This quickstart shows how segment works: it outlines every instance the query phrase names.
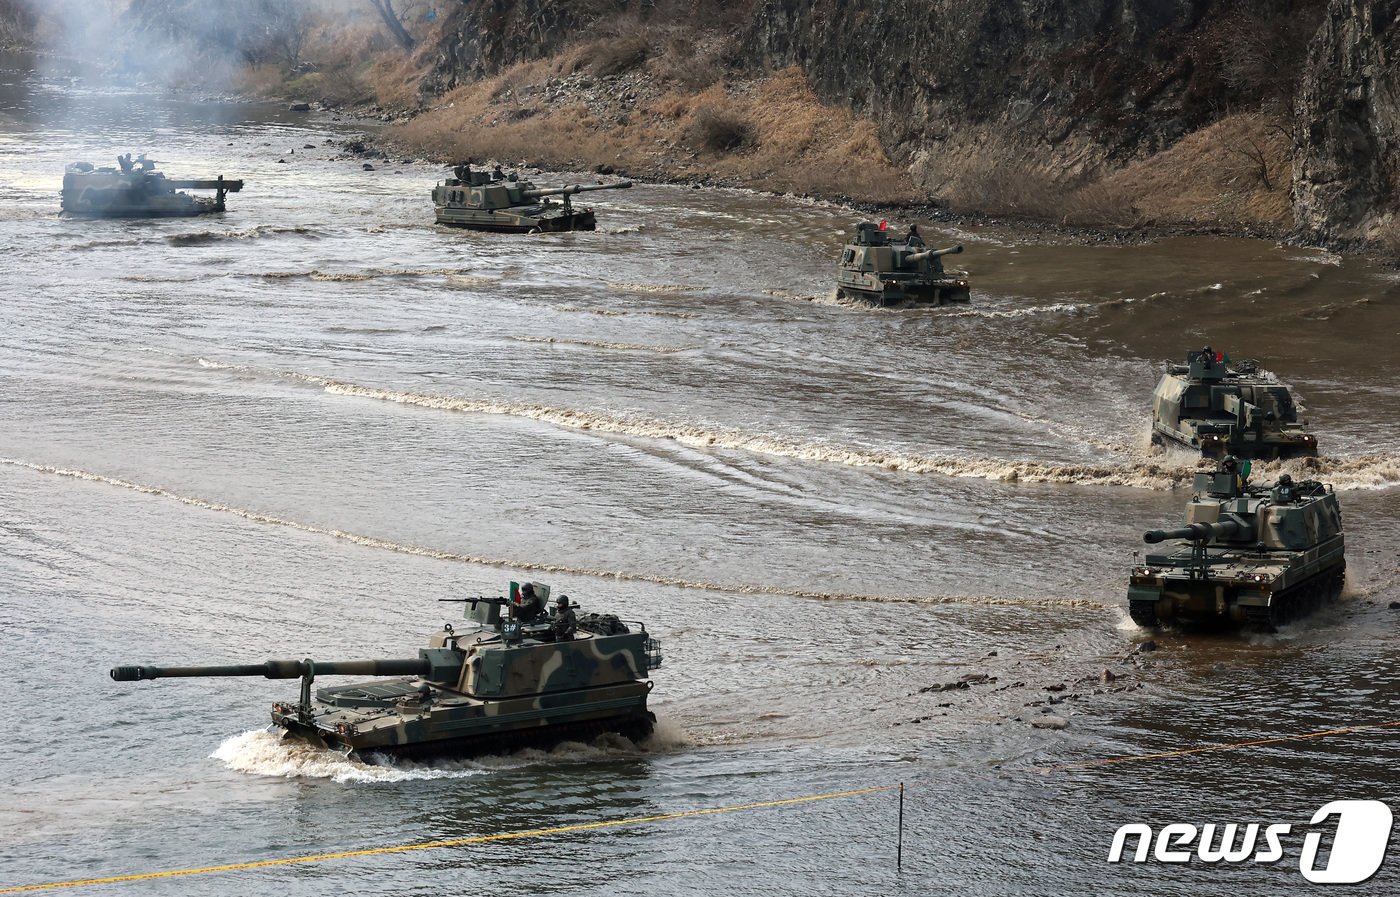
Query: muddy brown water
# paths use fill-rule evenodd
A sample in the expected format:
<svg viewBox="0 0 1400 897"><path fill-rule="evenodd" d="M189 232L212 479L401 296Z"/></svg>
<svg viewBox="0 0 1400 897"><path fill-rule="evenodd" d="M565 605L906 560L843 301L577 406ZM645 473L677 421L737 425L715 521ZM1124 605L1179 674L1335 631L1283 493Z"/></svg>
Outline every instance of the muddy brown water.
<svg viewBox="0 0 1400 897"><path fill-rule="evenodd" d="M531 237L447 232L430 224L434 166L340 160L326 140L346 136L343 124L264 107L184 102L37 74L10 55L0 69L0 631L10 735L0 746L0 887L213 865L515 831L908 783L903 872L894 870L895 797L888 793L517 841L116 886L154 894L646 893L1198 893L1303 891L1297 856L1310 814L1331 798L1394 799L1397 783L1394 729L1160 761L1042 772L1043 767L1400 719L1396 685L1400 392L1396 271L1373 262L1251 240L1177 237L1139 246L1050 245L1008 229L924 227L931 243L963 242L975 300L966 308L909 312L855 310L830 300L833 262L854 215L838 207L746 193L649 186L597 196L599 232ZM662 733L644 748L613 742L434 766L368 767L281 744L261 730L270 701L290 698L295 683L224 680L113 684L105 672L116 663L401 656L450 618L435 598L496 593L520 569L488 561L557 567L538 574L585 606L646 620L666 648L653 699ZM1345 509L1350 585L1346 600L1317 619L1269 637L1156 636L1160 651L1129 657L1143 637L1122 611L1125 574L1143 529L1177 520L1192 459L1147 446L1148 395L1164 361L1205 343L1258 360L1301 394ZM245 177L223 217L97 223L56 218L63 165L149 150L172 175ZM1279 864L1107 865L1113 831L1134 822L1293 822ZM1395 890L1395 861L1355 893ZM1070 722L1062 731L1028 725L1047 708ZM969 688L929 689L986 674Z"/></svg>

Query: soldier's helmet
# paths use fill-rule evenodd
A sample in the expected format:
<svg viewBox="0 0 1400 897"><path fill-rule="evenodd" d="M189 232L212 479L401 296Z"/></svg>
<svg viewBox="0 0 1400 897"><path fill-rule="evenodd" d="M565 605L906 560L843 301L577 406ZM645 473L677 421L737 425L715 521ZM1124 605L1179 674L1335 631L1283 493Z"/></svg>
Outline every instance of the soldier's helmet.
<svg viewBox="0 0 1400 897"><path fill-rule="evenodd" d="M560 607L567 607L569 603L569 599L567 595L561 594L557 599L556 604Z"/></svg>

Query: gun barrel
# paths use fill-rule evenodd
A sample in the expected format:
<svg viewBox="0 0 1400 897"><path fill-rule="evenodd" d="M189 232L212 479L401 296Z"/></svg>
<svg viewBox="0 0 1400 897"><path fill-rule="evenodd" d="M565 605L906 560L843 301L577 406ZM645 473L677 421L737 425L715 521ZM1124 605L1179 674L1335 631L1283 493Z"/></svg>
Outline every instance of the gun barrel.
<svg viewBox="0 0 1400 897"><path fill-rule="evenodd" d="M612 189L625 189L633 187L633 182L626 181L610 184L576 184L553 188L539 188L522 191L521 195L527 198L536 198L554 195L572 195L583 192Z"/></svg>
<svg viewBox="0 0 1400 897"><path fill-rule="evenodd" d="M1172 530L1153 530L1145 532L1143 538L1145 543L1154 544L1171 539L1181 539L1204 542L1217 538L1227 537L1237 534L1243 527L1238 521L1226 519L1213 523L1200 523L1192 524Z"/></svg>
<svg viewBox="0 0 1400 897"><path fill-rule="evenodd" d="M268 679L284 679L299 678L306 674L325 675L400 676L405 675L426 675L430 669L429 661L422 658L406 658L331 662L271 660L261 664L239 664L235 665L162 667L152 666L119 666L111 669L110 674L114 681L137 681L161 678L238 676L245 677L261 676Z"/></svg>
<svg viewBox="0 0 1400 897"><path fill-rule="evenodd" d="M944 249L931 249L918 252L905 257L905 262L920 262L928 259L935 258L950 254L959 254L963 251L963 247L960 243L954 246Z"/></svg>
<svg viewBox="0 0 1400 897"><path fill-rule="evenodd" d="M166 184L172 188L179 189L223 190L227 192L240 192L244 183L242 179L174 179L166 178Z"/></svg>

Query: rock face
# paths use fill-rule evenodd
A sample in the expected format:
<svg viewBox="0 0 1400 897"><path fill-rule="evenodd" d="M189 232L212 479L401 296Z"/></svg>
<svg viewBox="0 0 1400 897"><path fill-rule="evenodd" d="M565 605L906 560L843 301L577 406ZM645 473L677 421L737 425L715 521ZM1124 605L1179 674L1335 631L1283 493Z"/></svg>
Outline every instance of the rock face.
<svg viewBox="0 0 1400 897"><path fill-rule="evenodd" d="M1384 233L1397 205L1397 136L1400 132L1399 0L865 0L750 0L726 4L720 21L695 25L728 30L736 45L728 63L753 72L798 65L824 102L848 106L876 122L885 148L927 193L969 208L986 208L991 194L1013 192L1008 205L1031 208L1038 193L1053 198L1164 149L1236 111L1264 115L1272 132L1293 134L1291 201L1300 230L1333 242ZM658 4L605 0L563 4L541 0L481 0L448 11L434 68L424 83L425 93L439 93L498 72L513 64L557 53L574 43L604 47L614 22L677 24ZM693 1L664 7L673 13L698 6Z"/></svg>
<svg viewBox="0 0 1400 897"><path fill-rule="evenodd" d="M493 74L513 64L545 57L557 52L593 23L619 14L627 8L626 0L597 0L593 2L559 3L552 0L484 0L469 4L460 4L451 12L443 30L435 63L423 86L425 93L440 93Z"/></svg>
<svg viewBox="0 0 1400 897"><path fill-rule="evenodd" d="M1397 205L1397 151L1400 145L1400 28L1396 24L1400 3L1395 0L1333 0L1311 46L1296 108L1296 152L1292 196L1296 225L1306 234L1321 240L1348 240L1383 236L1391 229Z"/></svg>
<svg viewBox="0 0 1400 897"><path fill-rule="evenodd" d="M1253 108L1288 97L1303 59L1303 47L1321 13L1322 0L1266 4L1179 0L882 0L854 5L836 0L764 0L756 5L747 39L752 55L770 65L799 64L826 101L850 104L879 123L883 143L924 188L976 206L979 195L1018 183L1026 194L1060 192L1174 144L1184 136L1218 120L1231 109Z"/></svg>

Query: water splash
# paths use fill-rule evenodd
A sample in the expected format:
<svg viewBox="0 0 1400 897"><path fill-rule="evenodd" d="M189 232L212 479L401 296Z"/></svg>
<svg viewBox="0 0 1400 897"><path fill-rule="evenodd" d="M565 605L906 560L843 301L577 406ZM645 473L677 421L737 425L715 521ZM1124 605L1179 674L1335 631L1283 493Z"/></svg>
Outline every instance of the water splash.
<svg viewBox="0 0 1400 897"><path fill-rule="evenodd" d="M403 761L380 756L373 764L348 758L337 752L318 747L270 729L253 730L225 739L209 757L224 763L229 769L247 774L292 779L325 779L344 784L359 784L470 778L543 764L555 765L615 759L619 756L636 756L649 751L683 747L689 743L677 728L669 727L665 736L654 736L641 747L618 734L604 734L587 743L565 742L549 750L525 749L506 754L481 756L467 760L440 760L429 763Z"/></svg>

